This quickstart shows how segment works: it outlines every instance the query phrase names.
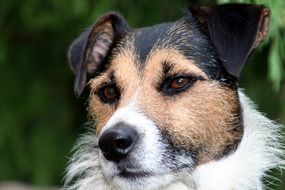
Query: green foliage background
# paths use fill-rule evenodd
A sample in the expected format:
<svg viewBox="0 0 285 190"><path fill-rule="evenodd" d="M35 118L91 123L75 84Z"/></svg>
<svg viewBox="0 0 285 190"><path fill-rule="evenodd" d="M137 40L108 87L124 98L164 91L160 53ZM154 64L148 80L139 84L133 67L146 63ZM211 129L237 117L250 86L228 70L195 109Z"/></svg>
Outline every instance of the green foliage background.
<svg viewBox="0 0 285 190"><path fill-rule="evenodd" d="M69 156L69 152L79 133L84 131L82 125L87 120L85 114L84 99L77 100L73 94L73 75L68 67L66 56L68 46L77 35L90 25L102 14L111 10L117 10L122 13L132 27L144 26L177 19L183 15L182 10L187 4L217 3L213 1L207 0L197 1L184 0L174 1L168 0L162 1L100 0L48 0L44 1L32 0L1 0L0 5L0 120L0 181L7 180L17 180L40 185L60 185L65 166ZM258 105L261 111L267 113L269 117L285 124L285 84L284 80L285 42L285 0L242 0L238 1L222 0L217 0L217 2L246 2L261 3L271 8L272 12L271 27L269 36L265 42L250 59L241 77L240 85L245 91ZM281 182L275 181L278 187L274 189L284 189L285 185Z"/></svg>

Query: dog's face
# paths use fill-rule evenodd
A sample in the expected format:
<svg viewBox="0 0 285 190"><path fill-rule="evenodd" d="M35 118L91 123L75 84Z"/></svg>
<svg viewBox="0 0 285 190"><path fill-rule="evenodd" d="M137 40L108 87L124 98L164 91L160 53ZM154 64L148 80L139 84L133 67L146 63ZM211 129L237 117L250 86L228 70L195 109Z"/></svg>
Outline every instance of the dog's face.
<svg viewBox="0 0 285 190"><path fill-rule="evenodd" d="M190 173L197 166L215 159L219 159L235 150L243 134L242 113L239 102L236 83L237 78L249 54L266 35L268 22L268 10L258 6L246 5L225 5L209 7L192 7L183 18L177 21L140 29L130 29L121 16L115 13L106 14L97 21L94 26L80 36L72 45L69 54L70 65L76 74L75 90L78 96L82 91L87 82L90 89L90 93L88 111L91 118L96 124L96 130L99 140L101 169L107 181L115 186L121 186L139 189L154 188L161 185L170 183L185 173Z"/></svg>

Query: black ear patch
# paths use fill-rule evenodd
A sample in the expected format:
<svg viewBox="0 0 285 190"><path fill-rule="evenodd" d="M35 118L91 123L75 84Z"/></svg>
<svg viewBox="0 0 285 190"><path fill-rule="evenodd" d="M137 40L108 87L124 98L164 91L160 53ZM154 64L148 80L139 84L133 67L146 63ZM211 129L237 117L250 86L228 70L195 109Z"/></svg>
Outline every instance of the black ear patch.
<svg viewBox="0 0 285 190"><path fill-rule="evenodd" d="M76 97L80 96L84 89L87 81L87 76L96 73L97 69L101 66L103 62L111 48L111 47L116 40L126 34L129 30L128 26L124 19L119 14L111 12L106 14L100 18L93 26L83 33L74 41L70 47L68 54L69 64L72 70L75 74L75 79L74 90Z"/></svg>
<svg viewBox="0 0 285 190"><path fill-rule="evenodd" d="M241 71L248 57L252 51L265 37L268 32L270 11L262 6L247 4L223 4L225 5L209 6L194 6L190 7L191 13L198 21L204 31L208 36L216 49L227 71L232 75L236 77L239 77Z"/></svg>

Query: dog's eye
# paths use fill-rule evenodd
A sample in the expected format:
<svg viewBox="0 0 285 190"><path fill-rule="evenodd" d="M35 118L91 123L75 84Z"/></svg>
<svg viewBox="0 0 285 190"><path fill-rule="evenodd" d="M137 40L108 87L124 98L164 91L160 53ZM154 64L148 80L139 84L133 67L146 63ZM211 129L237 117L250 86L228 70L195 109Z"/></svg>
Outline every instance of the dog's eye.
<svg viewBox="0 0 285 190"><path fill-rule="evenodd" d="M183 77L179 77L175 79L170 83L169 88L174 89L178 89L182 88L190 82L190 79L188 78Z"/></svg>
<svg viewBox="0 0 285 190"><path fill-rule="evenodd" d="M116 86L112 85L110 86L105 86L100 89L98 94L101 100L105 103L112 103L116 102L119 98L120 95L118 90Z"/></svg>
<svg viewBox="0 0 285 190"><path fill-rule="evenodd" d="M166 78L166 79L162 84L160 88L160 89L164 94L169 95L173 95L177 94L181 92L183 92L190 88L197 80L202 80L202 78L197 76L190 76L186 75L188 76L180 76L170 77Z"/></svg>

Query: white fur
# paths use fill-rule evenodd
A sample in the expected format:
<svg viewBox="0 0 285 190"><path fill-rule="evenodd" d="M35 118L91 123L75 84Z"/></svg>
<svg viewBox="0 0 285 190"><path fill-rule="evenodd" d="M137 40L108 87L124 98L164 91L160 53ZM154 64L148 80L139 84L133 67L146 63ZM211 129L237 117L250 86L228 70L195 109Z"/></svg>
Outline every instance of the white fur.
<svg viewBox="0 0 285 190"><path fill-rule="evenodd" d="M85 136L81 139L76 147L76 151L71 159L66 175L65 190L115 190L119 189L128 190L135 190L139 189L152 190L251 190L260 190L264 188L262 181L267 174L265 173L270 169L283 166L284 162L281 158L283 151L281 146L280 127L282 126L276 124L257 111L249 99L241 92L239 92L241 105L243 110L244 132L243 138L236 151L222 159L198 166L192 173L183 172L177 173L170 173L166 175L159 175L142 182L142 186L136 188L129 183L125 183L120 180L114 183L112 175L116 173L116 169L112 164L108 163L100 156L100 152L97 146L97 140L93 132ZM158 138L154 124L148 119L133 105L117 111L105 127L110 127L120 120L123 120L134 126L146 135L144 142L147 150L140 150L149 159L145 159L140 160L146 168L156 171L158 169L163 170L163 165L160 165L159 149L164 146L157 142Z"/></svg>

